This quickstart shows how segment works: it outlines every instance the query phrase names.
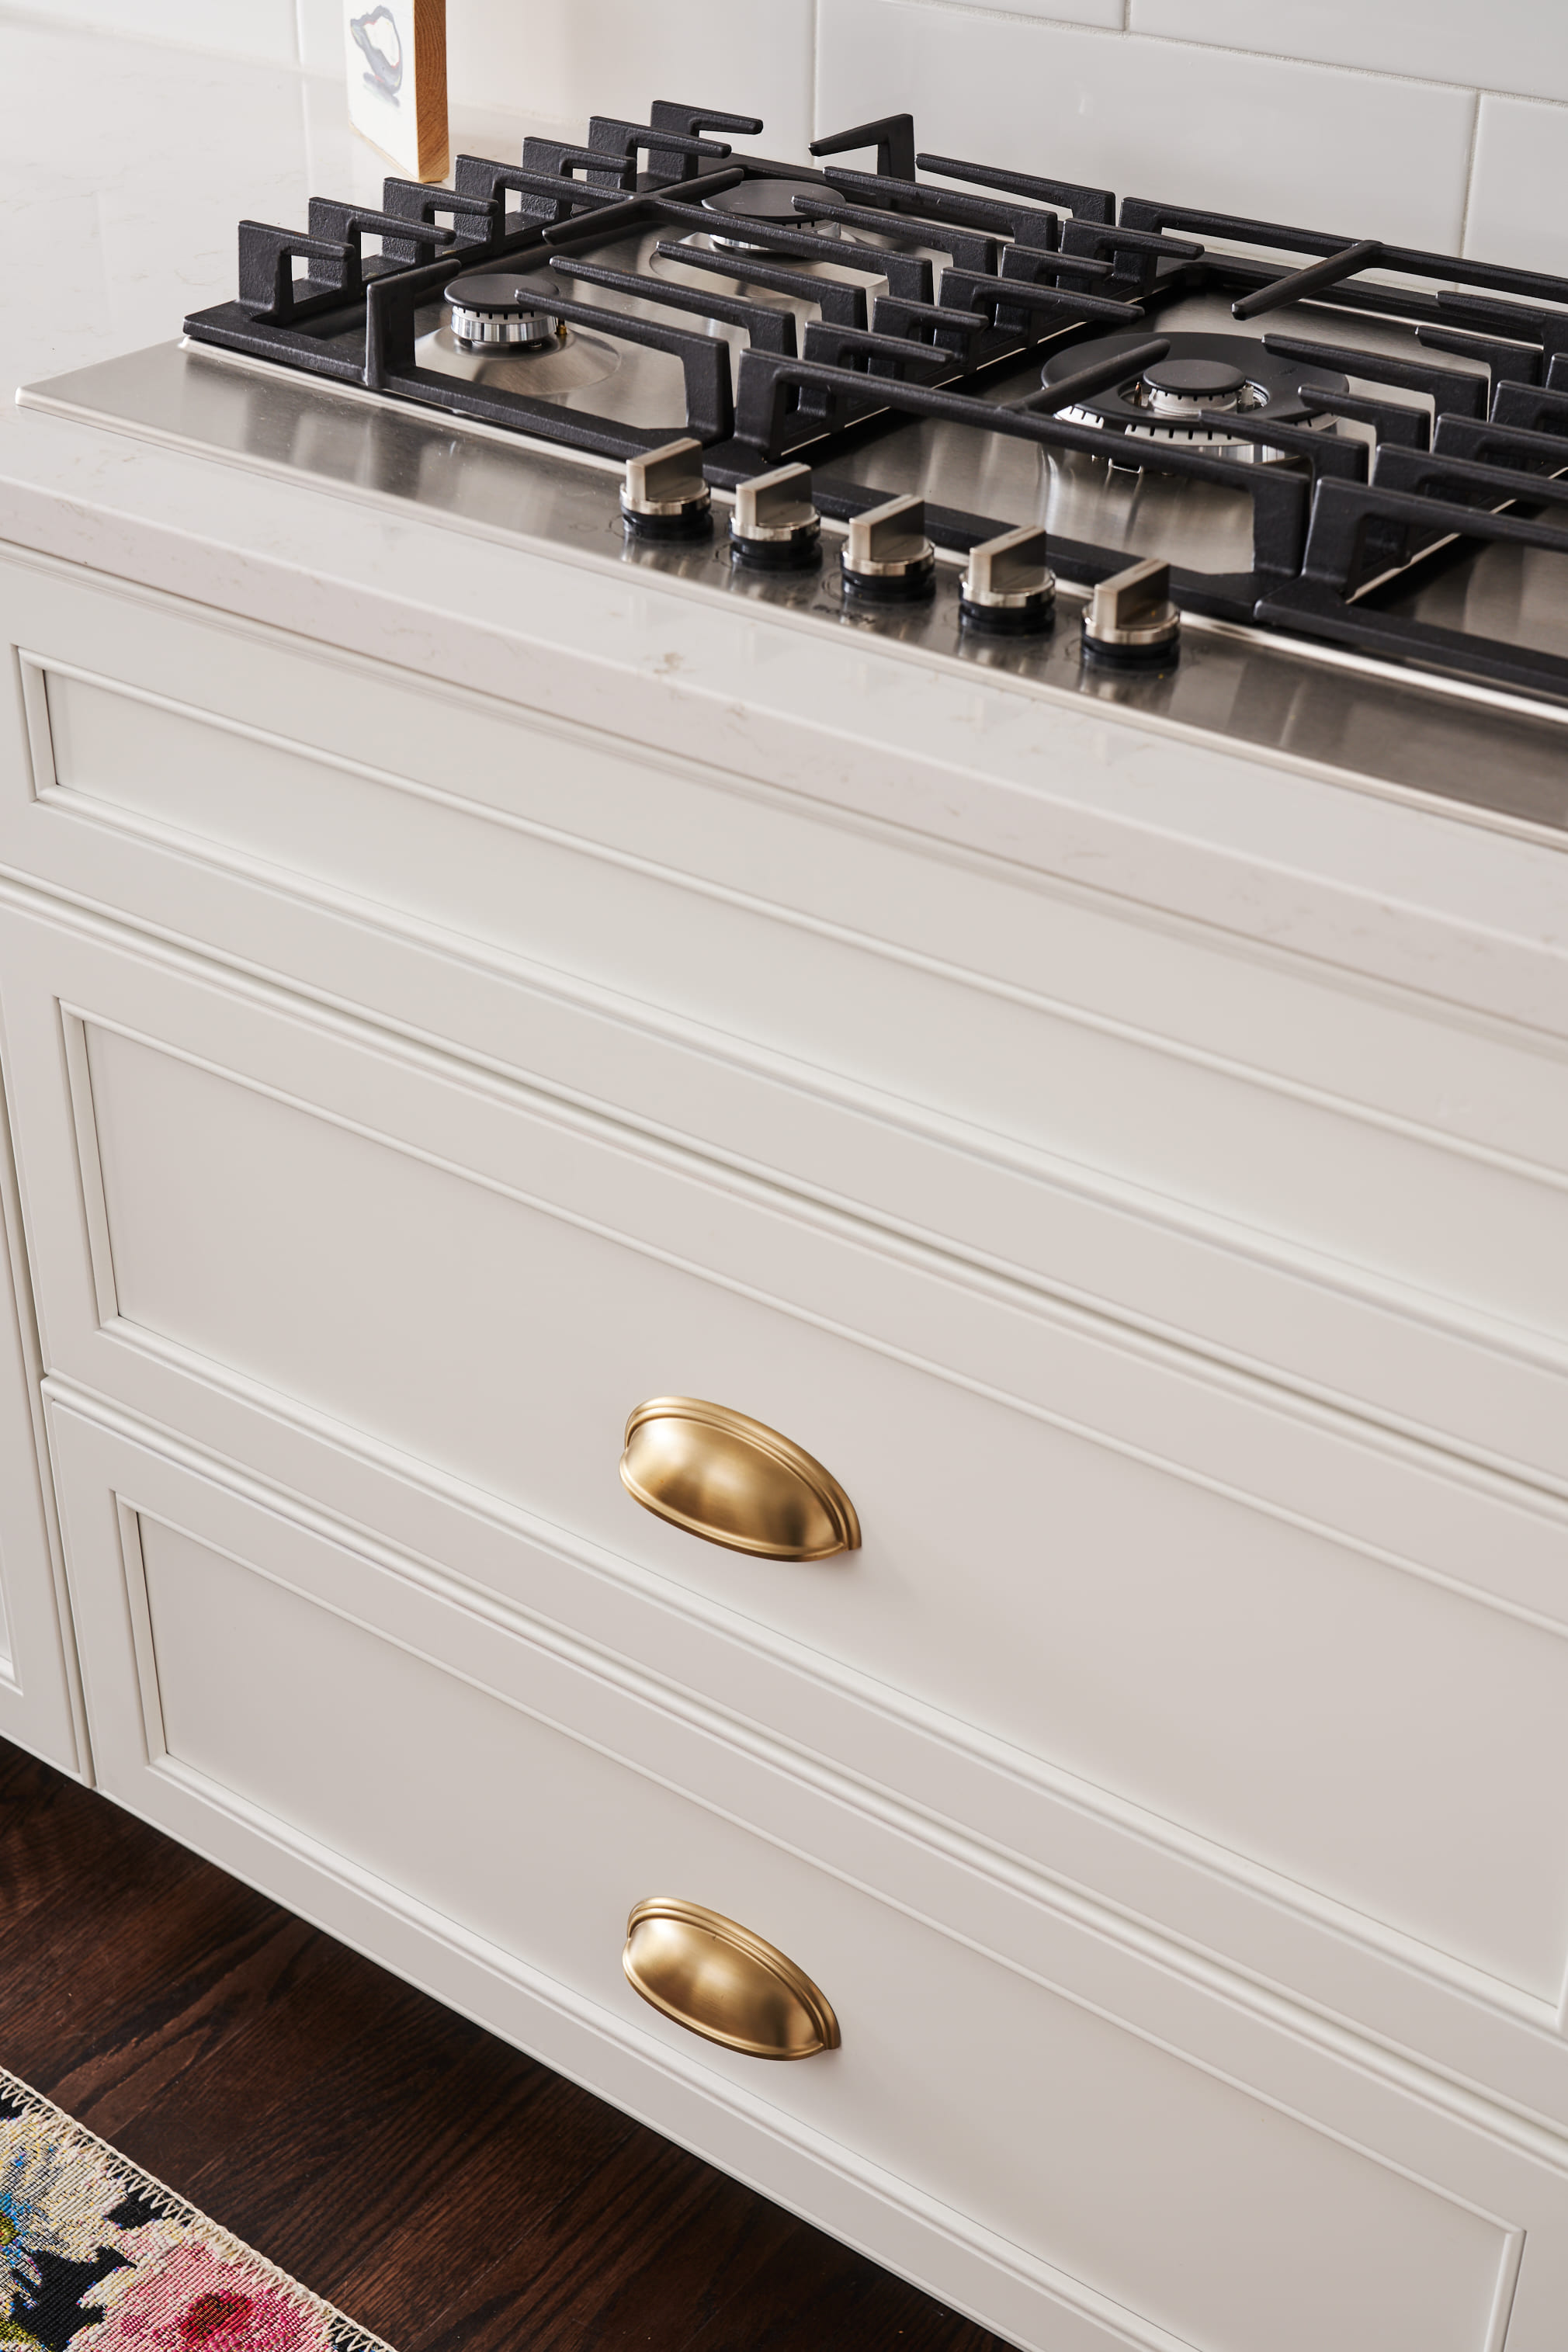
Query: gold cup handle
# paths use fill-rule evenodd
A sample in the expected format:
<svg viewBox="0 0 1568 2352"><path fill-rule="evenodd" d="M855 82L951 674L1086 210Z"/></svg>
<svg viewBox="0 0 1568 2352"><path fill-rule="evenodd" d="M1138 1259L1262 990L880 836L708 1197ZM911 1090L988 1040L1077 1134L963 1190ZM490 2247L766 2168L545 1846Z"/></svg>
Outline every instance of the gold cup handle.
<svg viewBox="0 0 1568 2352"><path fill-rule="evenodd" d="M820 1989L785 1955L738 1923L697 1904L668 1896L639 1902L629 1916L622 1967L630 1984L646 2001L685 2028L729 2049L761 2058L788 2061L839 2047L840 2032L833 2009Z"/></svg>
<svg viewBox="0 0 1568 2352"><path fill-rule="evenodd" d="M707 1540L749 1554L794 1561L823 1559L860 1546L860 1528L854 1506L837 1481L821 1464L780 1433L728 1407L689 1397L658 1397L636 1407L627 1422L619 1473L627 1492L648 1511Z"/></svg>

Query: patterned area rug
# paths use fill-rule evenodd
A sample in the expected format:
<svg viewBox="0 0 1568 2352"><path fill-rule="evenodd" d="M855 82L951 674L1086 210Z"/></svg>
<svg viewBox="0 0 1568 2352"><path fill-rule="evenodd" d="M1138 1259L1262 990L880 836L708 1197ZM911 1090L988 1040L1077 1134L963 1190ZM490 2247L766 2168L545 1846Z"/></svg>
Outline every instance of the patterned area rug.
<svg viewBox="0 0 1568 2352"><path fill-rule="evenodd" d="M386 2352L387 2347L103 2143L24 2084L0 2068L0 2270L9 2276L9 2317L0 2317L0 2352Z"/></svg>

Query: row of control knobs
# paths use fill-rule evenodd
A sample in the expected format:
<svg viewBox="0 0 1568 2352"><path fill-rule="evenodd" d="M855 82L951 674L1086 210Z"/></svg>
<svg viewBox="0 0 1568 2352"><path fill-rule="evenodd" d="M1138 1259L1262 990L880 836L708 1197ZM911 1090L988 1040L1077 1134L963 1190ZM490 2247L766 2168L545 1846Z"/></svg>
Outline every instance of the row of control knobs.
<svg viewBox="0 0 1568 2352"><path fill-rule="evenodd" d="M963 625L995 634L1026 635L1048 630L1055 618L1056 582L1047 562L1047 532L1026 524L971 549L959 592ZM909 604L934 593L936 553L926 533L923 499L905 494L851 519L841 558L845 600L862 606ZM748 566L782 572L808 569L822 560L821 521L813 502L810 467L795 462L753 478L737 487L729 535L733 560ZM1169 564L1149 558L1096 586L1082 618L1084 649L1092 656L1122 662L1168 664L1178 649L1182 616L1169 598ZM712 524L710 491L702 473L702 444L683 438L628 461L620 500L627 532L649 539L687 540L706 535Z"/></svg>

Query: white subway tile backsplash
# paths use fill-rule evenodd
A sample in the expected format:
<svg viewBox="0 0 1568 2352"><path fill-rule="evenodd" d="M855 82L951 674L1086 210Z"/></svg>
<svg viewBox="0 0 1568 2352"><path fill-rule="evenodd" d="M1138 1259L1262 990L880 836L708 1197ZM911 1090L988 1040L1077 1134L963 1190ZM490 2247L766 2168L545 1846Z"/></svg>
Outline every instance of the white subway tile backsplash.
<svg viewBox="0 0 1568 2352"><path fill-rule="evenodd" d="M1130 26L1137 32L1283 57L1544 98L1568 99L1568 8L1555 0L1131 0Z"/></svg>
<svg viewBox="0 0 1568 2352"><path fill-rule="evenodd" d="M127 37L153 39L191 48L293 66L297 61L296 0L27 0L26 14L68 25L95 26Z"/></svg>
<svg viewBox="0 0 1568 2352"><path fill-rule="evenodd" d="M346 117L340 80L311 75L301 83L308 159L308 182L310 191L380 208L384 177L395 172L391 161L352 126ZM494 158L513 159L520 157L524 138L531 133L555 137L561 135L562 124L496 110L480 110L463 104L449 109L451 154L473 153Z"/></svg>
<svg viewBox="0 0 1568 2352"><path fill-rule="evenodd" d="M300 61L308 72L338 77L344 71L345 51L342 0L297 0L298 40Z"/></svg>
<svg viewBox="0 0 1568 2352"><path fill-rule="evenodd" d="M310 78L302 83L302 109L308 159L308 184L311 193L380 209L384 178L396 170L390 159L356 131L347 120L341 79Z"/></svg>
<svg viewBox="0 0 1568 2352"><path fill-rule="evenodd" d="M121 37L100 28L84 41L79 24L37 16L7 21L4 44L9 89L27 100L5 108L6 165L15 196L8 209L7 299L0 326L18 369L30 381L175 335L184 311L232 297L239 219L301 221L308 183L296 68ZM62 167L58 139L64 123L91 170ZM0 390L8 402L17 374L5 373Z"/></svg>
<svg viewBox="0 0 1568 2352"><path fill-rule="evenodd" d="M580 131L593 111L643 117L655 97L683 98L767 118L758 151L803 161L812 133L909 107L921 144L1139 194L1282 219L1351 236L1370 235L1568 273L1568 0L780 0L724 6L709 0L447 0L454 143L512 153L522 128ZM342 81L342 0L27 0L26 15L286 66ZM306 101L306 135L321 181L368 191L384 165L358 142L342 154L331 106Z"/></svg>
<svg viewBox="0 0 1568 2352"><path fill-rule="evenodd" d="M1476 100L1469 93L1131 36L1106 35L1044 21L990 16L927 0L820 0L817 112L824 131L896 108L912 110L921 148L982 157L1048 176L1091 182L1128 194L1225 208L1345 234L1458 250Z"/></svg>
<svg viewBox="0 0 1568 2352"><path fill-rule="evenodd" d="M704 0L558 0L558 5L517 5L517 0L448 0L449 87L454 105L496 106L581 126L592 112L645 121L649 101L661 97L764 118L766 137L747 144L784 160L803 160L809 137L814 0L769 0L769 5L718 5Z"/></svg>
<svg viewBox="0 0 1568 2352"><path fill-rule="evenodd" d="M1508 97L1485 96L1481 104L1464 252L1474 258L1568 275L1568 211L1563 194L1568 187L1568 106L1534 104Z"/></svg>

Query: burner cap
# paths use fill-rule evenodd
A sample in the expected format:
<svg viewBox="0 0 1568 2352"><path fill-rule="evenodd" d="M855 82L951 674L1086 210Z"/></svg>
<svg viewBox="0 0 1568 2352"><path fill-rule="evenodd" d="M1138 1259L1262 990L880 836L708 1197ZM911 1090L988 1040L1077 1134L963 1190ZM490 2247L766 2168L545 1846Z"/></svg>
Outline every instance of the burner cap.
<svg viewBox="0 0 1568 2352"><path fill-rule="evenodd" d="M538 300L540 289L536 281L508 272L473 272L455 278L444 289L445 299L466 309L499 311L531 308Z"/></svg>
<svg viewBox="0 0 1568 2352"><path fill-rule="evenodd" d="M703 199L704 209L740 215L781 226L809 226L811 213L796 210L795 197L809 194L821 184L807 179L750 177L729 188L718 191ZM820 191L823 202L833 203L840 200L831 190Z"/></svg>
<svg viewBox="0 0 1568 2352"><path fill-rule="evenodd" d="M816 218L809 205L805 211L797 209L795 199L822 185L805 179L752 177L705 197L703 209L731 216L738 232L747 218L769 226L811 233L826 239L837 239L840 234L837 223ZM710 242L722 250L753 254L769 252L772 248L745 243L742 233L721 233L717 225L710 234ZM842 201L836 190L822 191L822 201L831 203Z"/></svg>
<svg viewBox="0 0 1568 2352"><path fill-rule="evenodd" d="M1247 379L1244 371L1221 358L1167 359L1144 370L1143 382L1155 389L1200 400L1222 397L1239 391Z"/></svg>

